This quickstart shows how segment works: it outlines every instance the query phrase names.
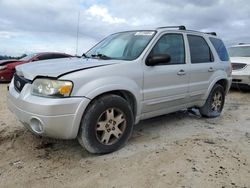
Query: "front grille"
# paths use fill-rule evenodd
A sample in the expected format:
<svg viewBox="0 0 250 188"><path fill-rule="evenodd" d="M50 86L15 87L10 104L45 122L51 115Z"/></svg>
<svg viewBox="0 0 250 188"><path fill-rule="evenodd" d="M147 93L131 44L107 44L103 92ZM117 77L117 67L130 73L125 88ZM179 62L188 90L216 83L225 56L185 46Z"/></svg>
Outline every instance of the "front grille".
<svg viewBox="0 0 250 188"><path fill-rule="evenodd" d="M15 89L19 92L21 92L23 88L27 83L31 83L31 81L27 79L26 79L23 77L21 77L16 74L14 74L14 85Z"/></svg>
<svg viewBox="0 0 250 188"><path fill-rule="evenodd" d="M245 68L247 65L248 64L240 63L232 63L232 70L239 70Z"/></svg>

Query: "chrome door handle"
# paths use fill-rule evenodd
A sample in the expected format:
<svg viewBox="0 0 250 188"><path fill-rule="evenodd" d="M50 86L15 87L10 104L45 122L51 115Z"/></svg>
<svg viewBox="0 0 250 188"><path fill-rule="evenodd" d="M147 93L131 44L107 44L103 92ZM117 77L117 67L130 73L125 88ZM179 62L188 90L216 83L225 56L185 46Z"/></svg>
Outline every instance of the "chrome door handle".
<svg viewBox="0 0 250 188"><path fill-rule="evenodd" d="M208 72L214 72L213 66L212 68L211 66L208 70Z"/></svg>
<svg viewBox="0 0 250 188"><path fill-rule="evenodd" d="M177 75L182 76L182 75L186 75L186 72L184 70L180 70L177 74Z"/></svg>

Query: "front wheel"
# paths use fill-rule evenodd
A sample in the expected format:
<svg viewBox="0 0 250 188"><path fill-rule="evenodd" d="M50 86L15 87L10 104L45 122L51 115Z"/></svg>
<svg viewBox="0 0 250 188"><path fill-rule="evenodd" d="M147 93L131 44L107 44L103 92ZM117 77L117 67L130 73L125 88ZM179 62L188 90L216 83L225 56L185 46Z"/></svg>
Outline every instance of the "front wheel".
<svg viewBox="0 0 250 188"><path fill-rule="evenodd" d="M215 84L215 85L212 89L208 97L204 106L199 109L201 115L205 117L212 118L220 116L221 113L224 106L225 97L225 93L224 89L221 85L217 84Z"/></svg>
<svg viewBox="0 0 250 188"><path fill-rule="evenodd" d="M126 100L119 96L113 95L106 95L96 99L92 102L84 115L82 119L81 126L79 131L78 138L79 143L87 149L91 153L109 153L117 150L125 144L130 136L133 130L134 120L132 111L130 106Z"/></svg>

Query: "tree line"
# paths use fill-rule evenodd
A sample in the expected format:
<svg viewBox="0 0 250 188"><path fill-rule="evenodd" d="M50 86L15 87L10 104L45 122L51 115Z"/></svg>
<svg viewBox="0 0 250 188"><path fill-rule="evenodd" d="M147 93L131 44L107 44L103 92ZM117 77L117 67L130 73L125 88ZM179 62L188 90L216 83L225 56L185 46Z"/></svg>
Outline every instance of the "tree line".
<svg viewBox="0 0 250 188"><path fill-rule="evenodd" d="M0 55L0 60L13 59L20 59L28 55L24 54L20 56L10 56L4 55Z"/></svg>

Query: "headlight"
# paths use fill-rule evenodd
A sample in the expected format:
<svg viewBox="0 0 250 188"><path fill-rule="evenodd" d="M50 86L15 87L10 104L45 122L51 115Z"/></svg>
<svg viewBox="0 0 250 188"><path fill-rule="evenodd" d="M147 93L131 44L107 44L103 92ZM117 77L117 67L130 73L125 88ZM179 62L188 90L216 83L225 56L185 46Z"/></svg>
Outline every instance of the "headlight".
<svg viewBox="0 0 250 188"><path fill-rule="evenodd" d="M0 70L2 70L6 69L7 66L0 66Z"/></svg>
<svg viewBox="0 0 250 188"><path fill-rule="evenodd" d="M47 97L66 97L70 96L73 87L73 83L70 81L53 80L49 79L37 79L33 81L32 88L32 94Z"/></svg>

